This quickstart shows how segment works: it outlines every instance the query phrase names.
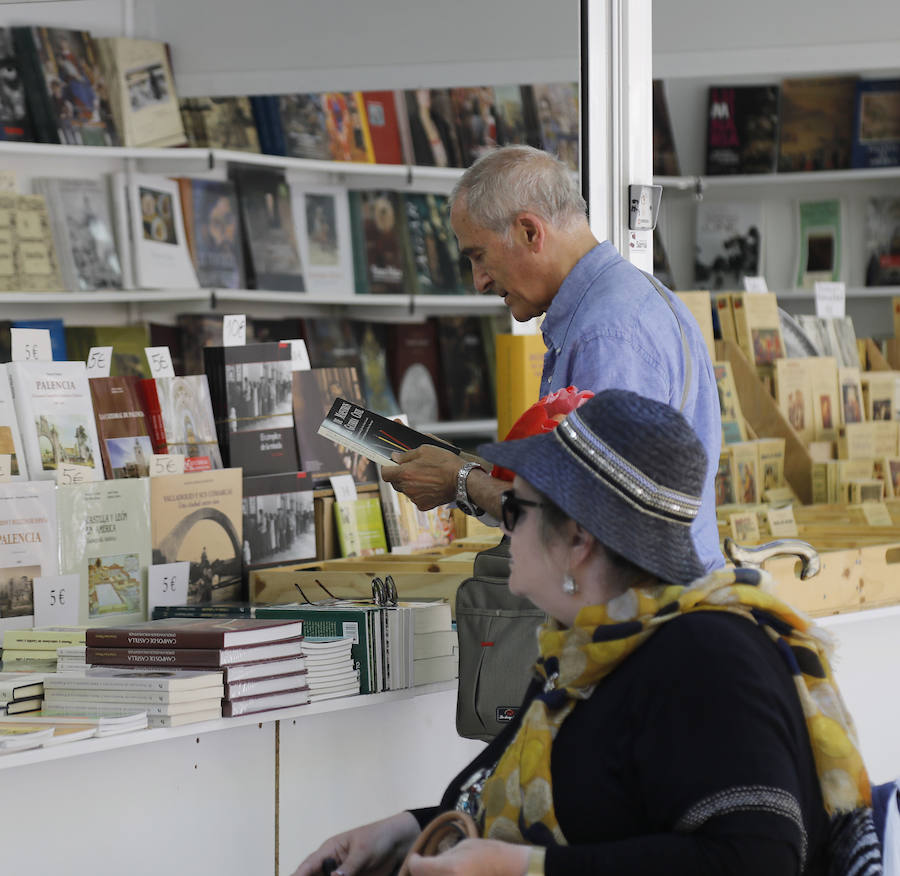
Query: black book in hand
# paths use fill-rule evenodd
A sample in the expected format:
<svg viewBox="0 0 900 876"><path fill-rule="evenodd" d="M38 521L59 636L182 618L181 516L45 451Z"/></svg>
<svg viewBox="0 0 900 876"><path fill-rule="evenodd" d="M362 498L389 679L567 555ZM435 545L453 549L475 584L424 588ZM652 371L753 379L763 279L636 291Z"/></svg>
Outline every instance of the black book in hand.
<svg viewBox="0 0 900 876"><path fill-rule="evenodd" d="M428 444L459 454L460 449L450 444L415 430L401 423L378 414L341 397L337 397L319 428L318 434L334 442L357 452L379 464L393 464L391 454L396 451L406 451Z"/></svg>

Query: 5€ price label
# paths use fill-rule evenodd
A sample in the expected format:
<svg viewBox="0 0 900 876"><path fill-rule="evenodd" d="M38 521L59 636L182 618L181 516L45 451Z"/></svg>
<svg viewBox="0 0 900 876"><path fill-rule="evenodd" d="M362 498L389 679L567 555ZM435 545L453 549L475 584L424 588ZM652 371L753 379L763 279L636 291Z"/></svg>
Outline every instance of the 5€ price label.
<svg viewBox="0 0 900 876"><path fill-rule="evenodd" d="M311 366L306 345L304 339L291 339L284 342L290 344L291 354L291 371L301 371L310 370Z"/></svg>
<svg viewBox="0 0 900 876"><path fill-rule="evenodd" d="M751 276L745 275L743 278L744 291L751 293L768 293L768 288L766 280L764 276Z"/></svg>
<svg viewBox="0 0 900 876"><path fill-rule="evenodd" d="M110 374L110 370L113 346L103 346L101 347L91 347L86 363L86 368L88 377L108 377Z"/></svg>
<svg viewBox="0 0 900 876"><path fill-rule="evenodd" d="M241 346L246 344L246 316L243 314L224 315L223 326L223 346Z"/></svg>
<svg viewBox="0 0 900 876"><path fill-rule="evenodd" d="M151 377L155 378L162 377L175 377L174 370L169 349L166 345L161 347L145 347L145 353L150 369Z"/></svg>
<svg viewBox="0 0 900 876"><path fill-rule="evenodd" d="M844 282L815 282L814 287L816 317L841 318L845 317L846 297L846 287Z"/></svg>
<svg viewBox="0 0 900 876"><path fill-rule="evenodd" d="M68 463L61 463L56 473L56 481L58 486L65 486L91 482L97 480L97 473L95 469L88 466L84 466Z"/></svg>
<svg viewBox="0 0 900 876"><path fill-rule="evenodd" d="M153 454L149 473L151 477L167 475L179 475L184 473L184 454Z"/></svg>
<svg viewBox="0 0 900 876"><path fill-rule="evenodd" d="M188 599L189 565L187 561L149 566L148 581L148 613L156 606L177 605L187 604Z"/></svg>
<svg viewBox="0 0 900 876"><path fill-rule="evenodd" d="M52 349L49 330L42 329L11 328L11 360L17 362L52 361Z"/></svg>
<svg viewBox="0 0 900 876"><path fill-rule="evenodd" d="M10 481L12 476L11 465L11 454L0 454L0 482L5 482Z"/></svg>
<svg viewBox="0 0 900 876"><path fill-rule="evenodd" d="M33 590L35 627L52 626L73 626L78 624L81 580L78 573L62 575L38 576L33 579Z"/></svg>

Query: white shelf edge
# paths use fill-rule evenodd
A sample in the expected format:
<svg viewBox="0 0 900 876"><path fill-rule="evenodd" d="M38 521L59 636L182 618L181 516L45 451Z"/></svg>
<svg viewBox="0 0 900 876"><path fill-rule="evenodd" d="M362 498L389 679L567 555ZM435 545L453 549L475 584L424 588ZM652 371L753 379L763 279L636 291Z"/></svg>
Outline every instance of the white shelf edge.
<svg viewBox="0 0 900 876"><path fill-rule="evenodd" d="M360 294L353 295L296 291L215 289L211 291L218 301L240 301L264 303L278 303L316 305L328 305L352 307L406 308L416 312L427 312L452 308L458 310L462 308L502 312L505 306L500 296L458 294L454 295Z"/></svg>
<svg viewBox="0 0 900 876"><path fill-rule="evenodd" d="M753 185L758 186L775 186L785 184L809 184L814 185L832 182L842 182L875 181L900 178L900 165L882 168L866 168L758 174L663 176L654 176L654 183L661 185L665 188L686 191Z"/></svg>
<svg viewBox="0 0 900 876"><path fill-rule="evenodd" d="M0 292L0 304L24 303L35 304L95 304L112 303L125 304L141 302L196 301L209 301L210 291L202 288L191 290L126 290L39 292Z"/></svg>
<svg viewBox="0 0 900 876"><path fill-rule="evenodd" d="M289 708L275 710L231 718L223 718L171 728L155 728L128 732L101 738L92 738L59 744L46 748L37 748L0 755L0 770L116 749L136 746L188 736L197 736L243 726L301 719L307 716L380 705L394 701L414 698L457 689L456 679L406 689L366 695L355 695ZM20 716L27 719L27 713Z"/></svg>
<svg viewBox="0 0 900 876"><path fill-rule="evenodd" d="M900 296L900 286L884 286L874 287L851 287L846 289L846 299L866 299L889 298ZM796 300L807 300L815 297L814 290L801 289L781 290L772 290L778 299L783 301Z"/></svg>
<svg viewBox="0 0 900 876"><path fill-rule="evenodd" d="M59 157L93 159L101 158L114 159L173 159L186 162L208 161L210 150L203 148L185 148L179 147L157 148L109 146L85 146L66 144L53 144L26 142L0 141L0 154L21 154L28 157Z"/></svg>

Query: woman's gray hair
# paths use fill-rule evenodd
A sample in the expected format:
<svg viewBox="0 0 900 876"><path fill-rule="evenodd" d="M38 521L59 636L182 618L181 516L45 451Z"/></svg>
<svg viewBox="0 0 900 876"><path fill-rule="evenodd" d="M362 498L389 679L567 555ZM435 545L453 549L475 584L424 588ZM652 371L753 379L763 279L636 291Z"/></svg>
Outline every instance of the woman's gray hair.
<svg viewBox="0 0 900 876"><path fill-rule="evenodd" d="M462 200L467 214L474 223L509 238L515 217L521 212L533 212L560 230L568 230L586 219L586 205L566 164L547 153L529 146L508 146L488 153L475 162L456 183L450 197L451 206Z"/></svg>

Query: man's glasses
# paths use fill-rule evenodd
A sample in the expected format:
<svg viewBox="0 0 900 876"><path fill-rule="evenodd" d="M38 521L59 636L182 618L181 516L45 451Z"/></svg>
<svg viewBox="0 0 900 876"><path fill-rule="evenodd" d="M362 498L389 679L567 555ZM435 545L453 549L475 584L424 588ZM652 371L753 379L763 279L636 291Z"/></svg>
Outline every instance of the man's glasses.
<svg viewBox="0 0 900 876"><path fill-rule="evenodd" d="M501 495L501 519L504 527L508 532L512 532L521 516L525 507L543 507L545 503L524 499L520 497L512 490L506 490Z"/></svg>

